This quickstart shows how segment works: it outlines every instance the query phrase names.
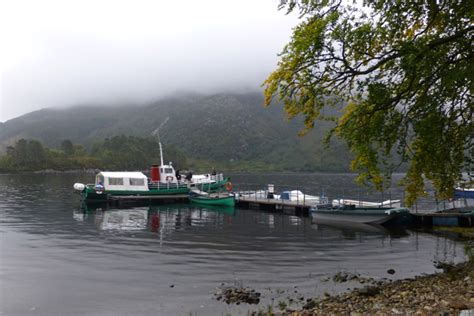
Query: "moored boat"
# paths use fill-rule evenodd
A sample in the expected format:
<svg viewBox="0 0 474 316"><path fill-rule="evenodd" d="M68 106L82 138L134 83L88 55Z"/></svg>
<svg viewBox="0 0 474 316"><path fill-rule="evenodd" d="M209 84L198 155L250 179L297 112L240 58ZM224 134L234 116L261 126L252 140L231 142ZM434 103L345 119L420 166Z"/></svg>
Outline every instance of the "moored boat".
<svg viewBox="0 0 474 316"><path fill-rule="evenodd" d="M110 197L117 196L130 196L151 197L159 195L186 195L192 189L198 187L203 191L208 192L215 192L224 188L228 189L232 189L232 185L229 178L224 178L223 174L211 174L194 176L190 173L183 179L178 169L176 172L171 163L164 164L161 143L159 143L161 159L161 165L152 165L150 172L150 178L141 172L112 172L106 171L100 172L96 175L94 184L90 184L74 183L74 189L81 192L84 202L106 202Z"/></svg>
<svg viewBox="0 0 474 316"><path fill-rule="evenodd" d="M454 189L454 199L474 199L474 188L463 188L459 187Z"/></svg>
<svg viewBox="0 0 474 316"><path fill-rule="evenodd" d="M190 192L189 200L193 203L204 205L218 206L224 206L233 207L235 204L235 198L233 194L227 193L208 193L200 191L194 190Z"/></svg>
<svg viewBox="0 0 474 316"><path fill-rule="evenodd" d="M235 205L235 201L233 196L229 196L223 197L224 196L218 197L211 197L213 196L205 197L201 196L197 196L195 197L191 197L189 198L191 202L204 205L216 205L229 206L233 206Z"/></svg>
<svg viewBox="0 0 474 316"><path fill-rule="evenodd" d="M328 203L327 197L323 195L317 196L306 194L299 190L292 190L284 191L279 194L274 193L274 188L273 184L269 184L268 189L252 191L246 191L240 192L236 195L236 199L247 200L257 200L268 199L277 200L283 202L293 202L297 204L307 205L326 204Z"/></svg>
<svg viewBox="0 0 474 316"><path fill-rule="evenodd" d="M74 184L74 189L81 192L84 201L89 202L106 202L110 196L149 196L186 194L190 191L186 184L172 183L162 183L158 182L153 184L149 182L147 177L141 172L99 172L96 176L95 184L84 184L78 183Z"/></svg>
<svg viewBox="0 0 474 316"><path fill-rule="evenodd" d="M324 204L327 203L327 198L324 196L315 196L306 194L299 190L292 190L290 191L284 191L277 197L279 198L277 199L290 201L308 205L320 204Z"/></svg>
<svg viewBox="0 0 474 316"><path fill-rule="evenodd" d="M357 208L353 205L349 206L327 206L321 207L315 206L311 208L311 213L314 221L316 222L329 224L334 223L353 223L376 224L383 224L398 217L409 215L409 210L405 208L365 207Z"/></svg>
<svg viewBox="0 0 474 316"><path fill-rule="evenodd" d="M332 205L337 206L341 206L345 205L347 206L354 205L359 208L363 207L376 208L400 208L401 206L401 200L388 200L381 202L373 202L356 200L348 199L335 199L333 200L332 201Z"/></svg>

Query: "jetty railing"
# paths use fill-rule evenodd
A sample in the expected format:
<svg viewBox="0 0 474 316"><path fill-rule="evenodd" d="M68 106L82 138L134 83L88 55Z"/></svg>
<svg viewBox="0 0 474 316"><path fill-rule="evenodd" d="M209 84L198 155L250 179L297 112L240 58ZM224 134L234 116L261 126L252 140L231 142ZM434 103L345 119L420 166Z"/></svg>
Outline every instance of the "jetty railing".
<svg viewBox="0 0 474 316"><path fill-rule="evenodd" d="M386 190L382 192L377 192L365 190L351 189L336 189L333 187L327 190L320 187L318 192L314 192L314 185L303 186L285 185L286 184L273 185L273 196L269 189L255 183L238 183L234 189L236 193L236 200L248 202L271 202L283 205L310 206L325 204L326 205L334 202L337 204L351 204L360 207L401 207L403 203L402 192L400 190L394 195L391 190Z"/></svg>
<svg viewBox="0 0 474 316"><path fill-rule="evenodd" d="M317 189L317 186L311 185L296 186L291 184L282 184L274 185L274 195L279 195L281 192L295 190L302 191L303 194L297 195L293 195L292 201L285 199L272 199L268 197L268 189L256 183L235 183L234 184L234 190L237 194L236 199L240 199L247 202L270 201L280 204L311 206L313 200L308 201L308 196L318 196L329 197L328 202L339 200L341 204L352 204L361 207L408 207L413 214L423 214L463 208L474 208L474 201L467 201L463 199L451 200L438 200L433 189L427 190L427 196L421 198L411 206L409 207L404 203L405 197L403 188L399 187L394 187L382 191L378 191L361 188L349 188L326 187Z"/></svg>

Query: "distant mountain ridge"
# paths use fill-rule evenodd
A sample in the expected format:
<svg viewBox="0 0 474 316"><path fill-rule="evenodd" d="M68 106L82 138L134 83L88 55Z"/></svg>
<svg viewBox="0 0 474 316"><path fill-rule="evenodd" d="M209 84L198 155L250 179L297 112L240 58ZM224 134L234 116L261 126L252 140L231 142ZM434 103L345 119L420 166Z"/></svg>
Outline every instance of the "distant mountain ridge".
<svg viewBox="0 0 474 316"><path fill-rule="evenodd" d="M308 135L301 137L296 135L303 127L302 120L296 119L288 122L280 105L263 108L263 96L259 93L243 93L241 94L189 95L163 99L144 106L123 106L115 107L95 105L85 105L62 109L42 109L8 121L0 125L0 144L4 147L21 138L39 140L49 147L58 147L65 138L90 148L95 141L118 135L149 136L161 123L167 121L159 133L166 152L166 146L171 145L182 151L191 159L216 163L221 167L244 170L252 167L268 170L309 171L346 171L351 157L346 147L336 139L328 149L321 142L330 126L329 122L319 123Z"/></svg>

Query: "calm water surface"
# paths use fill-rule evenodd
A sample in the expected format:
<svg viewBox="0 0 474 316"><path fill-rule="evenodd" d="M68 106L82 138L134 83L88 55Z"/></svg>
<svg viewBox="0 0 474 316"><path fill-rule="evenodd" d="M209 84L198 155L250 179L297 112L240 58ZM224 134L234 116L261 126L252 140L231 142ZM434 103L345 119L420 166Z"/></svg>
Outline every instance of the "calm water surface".
<svg viewBox="0 0 474 316"><path fill-rule="evenodd" d="M388 277L395 279L435 272L433 260L457 262L465 259L462 243L443 237L406 230L393 231L368 226L352 227L330 227L313 224L309 217L242 209L209 209L186 204L120 209L81 208L79 196L72 191L73 182L92 182L93 175L32 175L0 176L0 315L204 315L245 314L250 310L264 309L269 303L277 307L278 299L308 297L341 291L356 284L335 284L322 280L341 270L378 278ZM380 200L380 195L364 191L353 185L353 175L292 174L255 175L233 175L234 188L247 189L261 188L267 183L276 183L278 189L298 188L309 193L318 193L322 188L329 197L342 196ZM248 286L261 292L263 299L259 306L229 305L215 300L213 295L222 284ZM390 267L396 270L393 276L385 273ZM400 191L392 190L393 198L401 195Z"/></svg>

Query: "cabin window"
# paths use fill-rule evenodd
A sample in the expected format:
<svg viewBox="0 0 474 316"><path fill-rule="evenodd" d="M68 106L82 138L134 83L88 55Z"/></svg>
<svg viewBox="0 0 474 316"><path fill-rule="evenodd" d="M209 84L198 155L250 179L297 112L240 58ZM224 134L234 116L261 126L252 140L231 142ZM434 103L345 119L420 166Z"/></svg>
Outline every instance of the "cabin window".
<svg viewBox="0 0 474 316"><path fill-rule="evenodd" d="M144 186L145 184L145 180L142 178L130 178L130 185L135 186Z"/></svg>
<svg viewBox="0 0 474 316"><path fill-rule="evenodd" d="M96 184L100 184L103 185L104 183L104 177L102 175L98 175L96 179Z"/></svg>
<svg viewBox="0 0 474 316"><path fill-rule="evenodd" d="M173 168L165 168L165 172L163 172L168 174L173 172L172 169Z"/></svg>
<svg viewBox="0 0 474 316"><path fill-rule="evenodd" d="M108 179L109 181L109 185L123 185L124 181L123 182L123 178L110 178Z"/></svg>

